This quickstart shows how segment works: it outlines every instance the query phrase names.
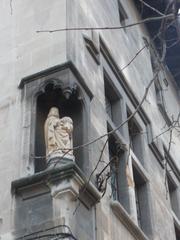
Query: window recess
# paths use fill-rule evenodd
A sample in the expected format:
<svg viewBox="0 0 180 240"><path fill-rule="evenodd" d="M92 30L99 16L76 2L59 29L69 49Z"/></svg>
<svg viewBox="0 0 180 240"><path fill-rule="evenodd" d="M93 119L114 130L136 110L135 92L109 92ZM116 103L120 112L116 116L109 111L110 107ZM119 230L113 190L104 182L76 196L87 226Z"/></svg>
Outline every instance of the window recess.
<svg viewBox="0 0 180 240"><path fill-rule="evenodd" d="M168 127L169 126L171 125L171 120L169 116L168 115L167 111L164 97L164 93L159 79L157 78L154 84L155 88L156 99L157 105Z"/></svg>
<svg viewBox="0 0 180 240"><path fill-rule="evenodd" d="M143 132L141 128L137 122L134 118L131 118L128 122L129 138L129 142L131 149L136 156L139 160L141 162L143 162ZM127 114L128 117L132 114L128 111Z"/></svg>
<svg viewBox="0 0 180 240"><path fill-rule="evenodd" d="M154 80L154 85L156 98L156 102L159 109L168 127L169 126L171 125L171 120L168 114L166 104L164 90L163 88L167 88L168 86L168 82L166 78L164 75L163 71L160 71L155 81ZM159 67L160 69L161 67L157 59L157 54L151 46L150 49L150 54L151 60L152 72L155 73Z"/></svg>
<svg viewBox="0 0 180 240"><path fill-rule="evenodd" d="M180 212L180 205L178 197L178 187L174 180L173 179L169 173L167 176L167 183L169 195L169 197L171 208L175 215L179 218Z"/></svg>
<svg viewBox="0 0 180 240"><path fill-rule="evenodd" d="M109 136L108 143L109 156L110 170L110 180L109 182L111 190L111 197L113 201L117 201L123 206L125 210L129 213L131 212L130 209L131 209L130 204L130 197L127 180L126 173L126 163L128 155L127 146L127 145L121 137L120 138L118 132L113 133L115 134ZM112 130L108 123L108 132Z"/></svg>
<svg viewBox="0 0 180 240"><path fill-rule="evenodd" d="M110 170L111 184L111 195L113 200L121 201L120 200L120 194L119 190L120 186L119 185L120 177L120 173L119 169L120 165L120 161L122 160L124 155L124 151L122 148L122 143L115 138L114 136L110 136L108 141L109 153Z"/></svg>
<svg viewBox="0 0 180 240"><path fill-rule="evenodd" d="M107 73L104 70L104 81L105 99L105 106L106 112L108 116L108 117L114 124L116 126L120 125L120 124L122 121L122 100L120 95L118 91L115 87L112 81L109 77ZM119 130L122 131L122 129Z"/></svg>
<svg viewBox="0 0 180 240"><path fill-rule="evenodd" d="M179 180L179 175L177 171L176 173L176 169L173 163L174 162L173 160L165 148L164 147L165 155L166 171L166 193L169 197L170 205L173 212L178 219L180 219L180 197Z"/></svg>
<svg viewBox="0 0 180 240"><path fill-rule="evenodd" d="M174 226L175 230L175 234L176 238L174 239L179 240L180 240L180 226L179 225L175 223Z"/></svg>
<svg viewBox="0 0 180 240"><path fill-rule="evenodd" d="M136 213L137 218L137 222L138 226L142 229L145 234L150 235L152 230L151 227L151 215L150 210L151 212L150 201L150 195L149 190L147 173L146 172L140 164L140 169L132 155L132 166L134 185L134 197Z"/></svg>
<svg viewBox="0 0 180 240"><path fill-rule="evenodd" d="M134 184L135 188L134 187L135 191L135 200L136 204L137 220L138 224L141 229L142 227L142 199L143 201L142 196L142 190L146 183L142 176L139 173L135 167L133 167Z"/></svg>

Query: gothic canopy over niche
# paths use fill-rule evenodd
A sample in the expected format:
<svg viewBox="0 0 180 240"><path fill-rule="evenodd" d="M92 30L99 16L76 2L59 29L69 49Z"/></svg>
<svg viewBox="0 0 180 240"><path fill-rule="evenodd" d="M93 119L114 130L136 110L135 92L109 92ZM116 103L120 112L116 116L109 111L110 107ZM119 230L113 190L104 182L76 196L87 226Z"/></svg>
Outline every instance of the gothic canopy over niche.
<svg viewBox="0 0 180 240"><path fill-rule="evenodd" d="M89 127L89 107L92 96L91 92L78 72L72 63L68 63L57 67L56 68L50 69L27 78L23 79L20 84L20 88L24 88L23 95L23 99L25 103L24 116L25 125L29 126L24 132L27 145L25 143L24 152L24 156L26 156L26 167L28 166L31 172L38 172L44 170L46 167L46 159L45 157L46 153L44 131L44 124L50 108L55 107L59 109L60 118L67 116L72 118L74 127L73 136L73 146L78 146L88 141L89 135L88 131ZM86 172L86 168L88 168L88 153L87 149L80 148L80 149L74 151L75 160L79 167ZM28 143L27 139L29 139L29 150L28 147Z"/></svg>

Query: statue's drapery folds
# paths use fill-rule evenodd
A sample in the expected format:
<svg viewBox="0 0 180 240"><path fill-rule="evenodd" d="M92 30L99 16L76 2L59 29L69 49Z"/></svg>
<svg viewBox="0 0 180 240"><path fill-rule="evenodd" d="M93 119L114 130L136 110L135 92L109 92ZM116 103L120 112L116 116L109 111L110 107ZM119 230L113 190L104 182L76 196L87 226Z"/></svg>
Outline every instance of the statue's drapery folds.
<svg viewBox="0 0 180 240"><path fill-rule="evenodd" d="M71 118L70 117L66 117L60 118L59 116L59 112L58 108L54 107L52 107L49 112L48 116L45 122L44 128L45 138L46 152L46 156L47 160L48 160L54 157L60 157L69 158L67 157L73 158L73 149L72 151L73 145L72 137L73 127L73 122Z"/></svg>

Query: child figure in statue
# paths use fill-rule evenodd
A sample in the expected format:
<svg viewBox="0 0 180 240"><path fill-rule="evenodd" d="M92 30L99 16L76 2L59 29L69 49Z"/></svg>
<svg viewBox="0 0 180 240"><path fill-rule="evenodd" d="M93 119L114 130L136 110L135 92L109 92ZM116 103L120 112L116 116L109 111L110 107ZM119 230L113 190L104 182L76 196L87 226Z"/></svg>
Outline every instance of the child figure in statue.
<svg viewBox="0 0 180 240"><path fill-rule="evenodd" d="M73 145L72 138L73 126L73 122L71 118L70 117L66 117L60 118L59 116L59 112L58 108L54 107L52 107L49 112L48 116L45 122L44 129L45 136L46 152L46 157L48 161L52 159L53 158L61 157L62 158L69 158L73 159L73 149L72 151Z"/></svg>

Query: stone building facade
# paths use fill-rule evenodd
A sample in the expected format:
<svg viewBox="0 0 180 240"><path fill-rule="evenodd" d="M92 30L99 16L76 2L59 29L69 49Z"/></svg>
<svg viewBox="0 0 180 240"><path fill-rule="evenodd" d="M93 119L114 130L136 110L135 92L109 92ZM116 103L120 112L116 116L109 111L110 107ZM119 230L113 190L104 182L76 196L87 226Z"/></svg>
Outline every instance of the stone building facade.
<svg viewBox="0 0 180 240"><path fill-rule="evenodd" d="M138 24L132 27L115 29L101 29L101 27L123 26L142 21L142 16L136 5L138 1L121 0L0 0L0 30L1 34L0 79L1 86L0 91L0 188L1 192L0 203L0 240L59 239L98 240L149 240L173 240L180 239L180 151L179 120L180 106L178 81L158 57L157 45L150 41L152 32L146 24ZM65 161L49 169L46 164L44 134L44 125L49 109L54 106L59 107L60 116L68 116L73 119L74 127L73 138L75 161ZM63 31L48 32L43 30L55 30L63 28ZM173 127L176 122L177 128Z"/></svg>

